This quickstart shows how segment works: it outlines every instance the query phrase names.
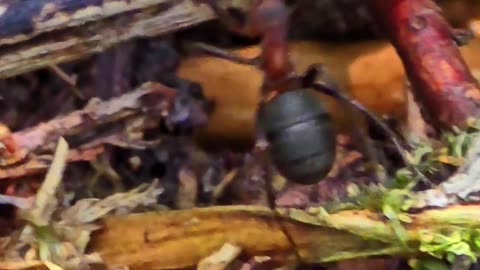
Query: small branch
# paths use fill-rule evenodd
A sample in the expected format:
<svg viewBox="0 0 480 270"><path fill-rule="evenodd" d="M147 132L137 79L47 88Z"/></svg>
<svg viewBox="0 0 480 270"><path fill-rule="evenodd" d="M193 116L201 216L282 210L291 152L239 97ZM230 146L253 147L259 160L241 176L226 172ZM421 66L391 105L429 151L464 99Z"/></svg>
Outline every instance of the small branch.
<svg viewBox="0 0 480 270"><path fill-rule="evenodd" d="M71 87L70 88L70 89L73 95L75 95L78 99L85 100L85 98L81 91L78 90L77 86L76 77L73 77L65 73L61 68L56 65L50 65L49 68L62 80Z"/></svg>
<svg viewBox="0 0 480 270"><path fill-rule="evenodd" d="M424 116L437 130L449 129L453 126L464 127L467 118L480 115L480 89L478 83L472 75L453 39L453 31L441 14L440 8L431 0L368 0L369 5L379 25L383 26L385 31L401 58L412 87L413 94L421 109Z"/></svg>

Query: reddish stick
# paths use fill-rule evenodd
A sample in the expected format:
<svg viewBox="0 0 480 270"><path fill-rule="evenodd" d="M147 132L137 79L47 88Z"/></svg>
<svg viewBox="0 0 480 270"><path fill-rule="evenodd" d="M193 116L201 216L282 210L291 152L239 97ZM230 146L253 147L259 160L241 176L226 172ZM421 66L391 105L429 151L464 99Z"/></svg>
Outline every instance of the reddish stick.
<svg viewBox="0 0 480 270"><path fill-rule="evenodd" d="M378 23L385 31L401 58L412 87L413 94L421 109L423 117L438 130L449 129L453 126L464 127L467 118L480 115L480 96L479 85L472 75L453 39L452 29L441 13L440 9L432 0L368 0L369 5Z"/></svg>

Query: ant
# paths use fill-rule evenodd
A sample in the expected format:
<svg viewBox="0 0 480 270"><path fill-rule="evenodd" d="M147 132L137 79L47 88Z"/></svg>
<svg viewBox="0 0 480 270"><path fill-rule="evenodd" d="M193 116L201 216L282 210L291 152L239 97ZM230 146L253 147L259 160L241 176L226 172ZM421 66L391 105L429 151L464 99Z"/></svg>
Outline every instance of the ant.
<svg viewBox="0 0 480 270"><path fill-rule="evenodd" d="M265 143L257 143L255 150L264 153L267 149L278 172L288 180L298 184L309 185L316 184L326 177L333 167L336 157L336 141L332 120L321 99L315 92L321 93L340 101L362 113L372 123L383 131L391 139L403 162L409 166L403 153L404 149L400 144L396 134L386 125L358 102L347 97L339 92L336 88L321 82L319 78L327 74L324 66L320 64L312 64L304 74L297 74L294 70L289 58L287 40L289 20L289 11L283 0L257 0L253 5L244 23L239 20L218 6L215 0L195 0L196 2L207 4L227 27L239 34L251 37L261 37L261 54L255 58L247 59L235 55L225 50L198 42L191 44L196 48L208 54L238 63L256 66L264 72L264 79L261 88L261 98L256 113L259 138L263 138ZM273 188L266 180L269 205L275 210ZM290 235L282 228L290 243L294 245ZM267 181L271 172L267 169ZM295 249L298 260L299 255Z"/></svg>

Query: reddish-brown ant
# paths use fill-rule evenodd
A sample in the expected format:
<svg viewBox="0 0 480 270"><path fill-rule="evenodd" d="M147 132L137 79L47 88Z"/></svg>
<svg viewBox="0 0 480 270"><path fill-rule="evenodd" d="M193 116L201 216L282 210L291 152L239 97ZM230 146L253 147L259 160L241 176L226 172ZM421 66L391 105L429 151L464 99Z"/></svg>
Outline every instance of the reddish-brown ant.
<svg viewBox="0 0 480 270"><path fill-rule="evenodd" d="M320 64L311 65L305 74L301 75L296 74L288 57L288 44L287 40L289 11L283 0L258 0L253 5L244 26L224 10L220 8L214 0L196 0L208 4L228 27L238 33L249 36L260 36L262 53L258 57L251 59L245 59L218 48L201 43L192 44L197 48L209 54L239 63L259 66L264 73L264 81L261 89L262 97L257 113L258 124L260 136L266 139L269 145L273 160L279 172L291 181L302 184L314 184L323 179L330 170L335 159L335 138L330 117L321 100L313 93L316 91L334 98L352 106L366 116L371 122L379 127L388 134L399 151L403 151L395 135L387 126L355 100L351 100L332 87L317 80L325 73L324 67Z"/></svg>
<svg viewBox="0 0 480 270"><path fill-rule="evenodd" d="M262 98L257 111L257 123L259 136L265 139L268 145L260 150L260 153L267 149L276 168L287 180L300 184L308 185L317 183L326 177L332 168L336 157L335 136L331 118L322 101L315 93L316 91L334 98L354 108L366 116L369 121L385 132L392 141L402 157L403 149L400 145L394 133L383 123L356 101L350 99L339 92L333 86L322 83L317 79L325 73L323 66L319 64L311 65L305 74L300 75L295 72L289 58L287 41L289 18L289 11L283 0L258 0L253 4L244 25L238 21L226 11L220 8L215 0L196 0L207 4L214 10L220 20L237 33L252 37L261 37L261 55L252 59L245 59L232 54L224 50L201 43L192 44L198 49L209 54L243 64L258 66L264 73L264 79L261 89ZM267 180L269 203L274 210L274 201L272 188ZM284 231L290 242L294 244L288 233Z"/></svg>

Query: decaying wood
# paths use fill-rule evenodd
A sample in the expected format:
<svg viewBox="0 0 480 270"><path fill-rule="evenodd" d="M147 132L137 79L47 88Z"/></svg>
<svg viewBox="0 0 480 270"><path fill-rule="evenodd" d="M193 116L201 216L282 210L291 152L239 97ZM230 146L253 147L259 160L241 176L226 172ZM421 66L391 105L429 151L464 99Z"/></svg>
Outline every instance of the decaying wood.
<svg viewBox="0 0 480 270"><path fill-rule="evenodd" d="M65 0L56 1L48 0L33 1L28 0L23 2L5 1L1 2L2 8L2 12L0 16L0 45L12 44L27 40L49 31L63 29L68 27L77 26L91 21L100 20L126 12L134 12L146 8L161 5L167 8L174 3L170 0L163 0L143 1L139 0L127 1L108 1L86 0L71 1Z"/></svg>
<svg viewBox="0 0 480 270"><path fill-rule="evenodd" d="M368 2L378 23L383 27L400 56L412 87L413 94L420 107L425 118L438 130L449 129L453 126L464 127L468 118L480 115L480 87L462 57L454 41L454 31L442 15L441 10L432 0L369 0Z"/></svg>
<svg viewBox="0 0 480 270"><path fill-rule="evenodd" d="M250 255L291 255L289 244L272 215L271 210L261 207L237 206L226 206L174 211L156 212L106 218L103 223L104 228L93 236L92 248L100 254L108 265L127 265L132 269L178 269L194 265L226 243L231 243L237 245ZM479 226L480 208L474 204L469 206L456 206L435 210L427 210L417 214L408 215L413 221L406 225L407 233L407 245L403 246L386 219L375 213L367 211L344 211L328 215L323 215L292 209L283 221L296 244L304 262L311 263L329 262L361 257L380 255L413 256L418 254L420 231L436 232L441 228L466 228Z"/></svg>
<svg viewBox="0 0 480 270"><path fill-rule="evenodd" d="M148 82L131 92L107 101L93 100L84 109L75 111L29 128L8 135L9 143L14 145L14 152L1 157L4 167L0 168L0 179L19 177L46 170L50 164L49 160L35 158L35 150L47 151L61 137L67 138L76 149L70 152L69 161L84 160L92 159L103 150L102 146L106 143L123 143L128 143L128 139L135 143L138 134L158 123L162 116L168 115L172 101L176 94L175 90L158 83ZM156 99L159 103L151 103L150 107L143 101ZM87 138L93 132L97 132L94 138ZM108 133L101 132L108 126Z"/></svg>
<svg viewBox="0 0 480 270"><path fill-rule="evenodd" d="M210 10L202 5L197 5L188 0L177 1L167 0L155 0L151 1L141 0L108 1L82 0L74 1L29 0L25 1L0 1L0 78L4 78L52 65L79 59L94 53L98 53L118 43L137 37L151 37L171 32L212 19L214 16Z"/></svg>

